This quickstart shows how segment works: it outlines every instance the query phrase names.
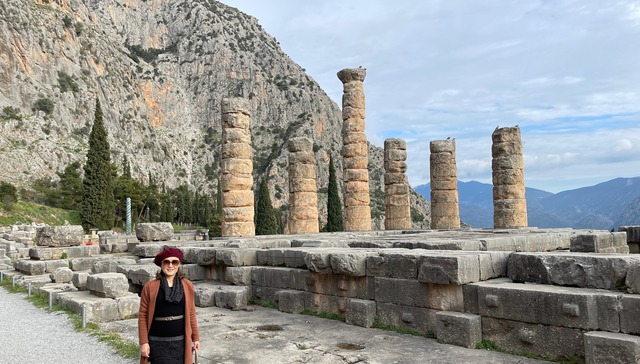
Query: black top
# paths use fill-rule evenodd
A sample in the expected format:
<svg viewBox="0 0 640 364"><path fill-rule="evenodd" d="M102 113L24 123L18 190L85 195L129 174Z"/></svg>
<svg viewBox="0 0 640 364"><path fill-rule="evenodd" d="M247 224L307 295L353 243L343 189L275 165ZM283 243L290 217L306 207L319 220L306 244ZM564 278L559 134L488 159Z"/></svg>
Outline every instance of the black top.
<svg viewBox="0 0 640 364"><path fill-rule="evenodd" d="M168 321L157 321L155 318L184 315L185 313L185 303L184 294L179 303L170 303L165 300L165 292L161 285L156 300L154 318L149 332L149 336L164 337L170 337L184 335L185 333L185 318ZM180 284L182 283L178 280L174 283Z"/></svg>

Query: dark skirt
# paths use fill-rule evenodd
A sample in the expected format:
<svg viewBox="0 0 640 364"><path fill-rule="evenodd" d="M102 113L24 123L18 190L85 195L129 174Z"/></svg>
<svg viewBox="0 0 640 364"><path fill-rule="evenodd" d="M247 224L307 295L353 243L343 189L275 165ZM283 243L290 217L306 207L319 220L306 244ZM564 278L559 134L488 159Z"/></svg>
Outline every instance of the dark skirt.
<svg viewBox="0 0 640 364"><path fill-rule="evenodd" d="M175 338L153 337L149 337L150 355L150 362L153 364L183 364L184 360L184 351L185 347L184 336Z"/></svg>

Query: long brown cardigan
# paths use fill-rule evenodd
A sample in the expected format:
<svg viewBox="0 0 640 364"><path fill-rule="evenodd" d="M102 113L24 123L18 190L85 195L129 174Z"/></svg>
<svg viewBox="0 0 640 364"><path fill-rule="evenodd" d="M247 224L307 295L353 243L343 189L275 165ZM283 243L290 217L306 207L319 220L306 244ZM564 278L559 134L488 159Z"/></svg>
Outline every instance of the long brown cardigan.
<svg viewBox="0 0 640 364"><path fill-rule="evenodd" d="M160 279L155 279L144 285L141 295L141 299L138 320L139 344L141 345L149 342L148 335L154 316L156 299L160 288ZM192 341L200 341L195 309L194 296L195 298L193 284L185 278L181 279L183 285L185 302L185 350L184 363L192 364ZM140 356L140 364L148 364L148 358Z"/></svg>

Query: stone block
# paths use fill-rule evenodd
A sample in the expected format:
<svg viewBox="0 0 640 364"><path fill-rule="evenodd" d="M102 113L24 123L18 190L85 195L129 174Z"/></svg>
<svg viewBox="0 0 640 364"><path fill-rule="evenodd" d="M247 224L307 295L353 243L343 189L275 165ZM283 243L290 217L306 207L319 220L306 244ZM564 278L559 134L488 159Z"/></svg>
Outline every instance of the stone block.
<svg viewBox="0 0 640 364"><path fill-rule="evenodd" d="M479 314L484 317L489 317L537 324L552 325L589 330L598 330L619 331L620 325L617 294L599 290L542 285L509 283L489 284L480 282L473 284L478 286L478 300Z"/></svg>
<svg viewBox="0 0 640 364"><path fill-rule="evenodd" d="M136 264L134 265L119 265L117 273L121 273L126 275L127 279L133 284L139 285L143 285L148 282L156 278L156 274L160 272L160 268L153 264Z"/></svg>
<svg viewBox="0 0 640 364"><path fill-rule="evenodd" d="M622 333L629 334L640 335L640 295L634 295L624 294L620 301L621 306L620 313L620 330Z"/></svg>
<svg viewBox="0 0 640 364"><path fill-rule="evenodd" d="M50 226L38 227L35 240L37 246L61 247L74 246L82 245L82 240L84 236L84 231L81 225L65 225L61 226Z"/></svg>
<svg viewBox="0 0 640 364"><path fill-rule="evenodd" d="M35 247L29 249L29 258L36 260L43 260L62 259L65 252L64 248Z"/></svg>
<svg viewBox="0 0 640 364"><path fill-rule="evenodd" d="M640 243L640 226L620 226L618 229L619 232L625 232L626 234L627 239L627 243Z"/></svg>
<svg viewBox="0 0 640 364"><path fill-rule="evenodd" d="M46 270L46 265L45 261L41 261L24 259L19 259L14 263L15 269L25 274L32 275L40 275L45 274Z"/></svg>
<svg viewBox="0 0 640 364"><path fill-rule="evenodd" d="M139 257L148 258L153 258L159 253L167 247L167 245L158 243L154 244L150 244L139 244L133 249L133 254Z"/></svg>
<svg viewBox="0 0 640 364"><path fill-rule="evenodd" d="M79 246L69 247L65 249L67 254L67 258L73 258L88 257L95 256L100 254L100 247L97 245L92 245L88 246Z"/></svg>
<svg viewBox="0 0 640 364"><path fill-rule="evenodd" d="M583 337L585 330L549 325L534 324L515 321L491 318L482 316L482 334L483 340L490 340L499 348L503 350L520 352L533 354L548 358L566 357L572 355L580 357L584 357Z"/></svg>
<svg viewBox="0 0 640 364"><path fill-rule="evenodd" d="M79 290L87 290L87 280L90 274L89 272L73 272L72 281L73 285Z"/></svg>
<svg viewBox="0 0 640 364"><path fill-rule="evenodd" d="M248 286L252 284L252 271L255 267L227 267L225 271L225 281L234 285L239 285Z"/></svg>
<svg viewBox="0 0 640 364"><path fill-rule="evenodd" d="M367 277L357 277L340 275L326 274L313 274L313 272L308 281L309 285L307 290L313 293L344 297L365 299L369 299L368 294L368 281Z"/></svg>
<svg viewBox="0 0 640 364"><path fill-rule="evenodd" d="M278 307L279 311L284 312L298 314L305 310L305 301L306 293L301 291L286 290L282 290L277 293Z"/></svg>
<svg viewBox="0 0 640 364"><path fill-rule="evenodd" d="M635 266L630 266L627 272L625 280L625 285L629 293L640 293L640 265L633 265Z"/></svg>
<svg viewBox="0 0 640 364"><path fill-rule="evenodd" d="M192 281L202 281L207 280L207 275L208 271L206 267L200 265L194 264L182 264L181 269L186 278Z"/></svg>
<svg viewBox="0 0 640 364"><path fill-rule="evenodd" d="M103 255L99 256L89 257L78 258L74 258L69 260L70 264L70 268L75 271L81 271L92 270L95 263L100 261L107 260L112 260L113 258L107 255Z"/></svg>
<svg viewBox="0 0 640 364"><path fill-rule="evenodd" d="M100 273L114 273L118 272L118 262L114 260L100 260L94 262L91 267L91 272L95 274ZM130 264L135 264L135 262L134 262Z"/></svg>
<svg viewBox="0 0 640 364"><path fill-rule="evenodd" d="M256 252L257 258L257 264L264 266L271 266L275 267L280 266L285 266L284 257L284 249L268 249L266 250L259 250Z"/></svg>
<svg viewBox="0 0 640 364"><path fill-rule="evenodd" d="M114 298L117 304L120 320L125 320L138 317L140 303L140 299L138 295L130 292L125 295L120 297Z"/></svg>
<svg viewBox="0 0 640 364"><path fill-rule="evenodd" d="M596 331L597 332L588 332L584 334L585 364L617 364L640 363L640 337L616 333Z"/></svg>
<svg viewBox="0 0 640 364"><path fill-rule="evenodd" d="M56 269L53 273L50 273L50 278L52 282L57 283L68 283L72 281L73 275L73 274L72 270L67 267L61 267Z"/></svg>
<svg viewBox="0 0 640 364"><path fill-rule="evenodd" d="M114 254L128 252L128 244L125 242L121 242L123 243L115 243L111 245L111 248L110 253Z"/></svg>
<svg viewBox="0 0 640 364"><path fill-rule="evenodd" d="M305 309L316 312L320 312L344 316L346 312L348 298L322 294L317 294L305 292L304 299L305 297Z"/></svg>
<svg viewBox="0 0 640 364"><path fill-rule="evenodd" d="M375 320L376 314L376 301L369 300L353 299L347 299L346 324L368 328L372 326Z"/></svg>
<svg viewBox="0 0 640 364"><path fill-rule="evenodd" d="M408 306L423 307L427 307L427 302L429 294L429 290L427 284L419 282L415 280L377 277L375 279L375 298L376 302L389 303L393 303Z"/></svg>
<svg viewBox="0 0 640 364"><path fill-rule="evenodd" d="M93 294L99 297L115 298L124 296L128 293L129 285L127 278L123 273L101 273L99 274L90 275L87 279L87 289Z"/></svg>
<svg viewBox="0 0 640 364"><path fill-rule="evenodd" d="M206 282L194 282L195 300L195 305L199 307L215 307L215 293L218 285Z"/></svg>
<svg viewBox="0 0 640 364"><path fill-rule="evenodd" d="M366 274L366 261L368 256L377 256L378 252L335 252L330 255L330 262L333 273L358 277L364 277Z"/></svg>
<svg viewBox="0 0 640 364"><path fill-rule="evenodd" d="M167 241L171 239L174 233L173 227L171 223L167 222L158 222L154 223L140 223L136 224L136 229L135 233L138 240L142 242L161 241Z"/></svg>
<svg viewBox="0 0 640 364"><path fill-rule="evenodd" d="M89 293L88 291L81 291L77 292L64 292L56 295L56 302L66 308L77 314L82 314L82 306L85 305L85 310L87 322L91 322L95 323L116 321L121 319L118 303L115 299L98 297Z"/></svg>
<svg viewBox="0 0 640 364"><path fill-rule="evenodd" d="M215 306L222 308L228 308L234 310L241 310L246 308L247 306L249 295L249 288L245 286L218 286L218 288L215 292Z"/></svg>
<svg viewBox="0 0 640 364"><path fill-rule="evenodd" d="M446 311L464 312L464 299L463 286L455 285L439 285L430 283L426 285L428 288L427 303L426 307L432 309Z"/></svg>
<svg viewBox="0 0 640 364"><path fill-rule="evenodd" d="M55 272L58 268L69 268L69 261L65 259L61 259L59 260L53 260L45 261L45 270L48 274L49 273Z"/></svg>
<svg viewBox="0 0 640 364"><path fill-rule="evenodd" d="M218 249L216 253L216 264L234 267L245 266L253 266L257 264L257 253L258 249L245 249L225 248L223 249Z"/></svg>
<svg viewBox="0 0 640 364"><path fill-rule="evenodd" d="M331 254L332 250L328 249L314 249L314 250L304 254L304 265L308 268L310 272L322 274L331 274L333 271L331 265Z"/></svg>
<svg viewBox="0 0 640 364"><path fill-rule="evenodd" d="M387 249L380 252L378 257L374 255L367 257L367 275L377 277L383 277L403 279L417 279L418 273L419 255L414 252L408 252L404 249L396 252L392 251L386 252Z"/></svg>
<svg viewBox="0 0 640 364"><path fill-rule="evenodd" d="M436 336L439 342L469 348L475 348L476 344L482 341L482 331L481 316L471 314L443 311L436 312Z"/></svg>
<svg viewBox="0 0 640 364"><path fill-rule="evenodd" d="M397 328L401 328L414 330L422 335L430 334L434 334L436 329L436 322L435 315L437 311L426 308L419 307L377 302L376 306L377 312L377 317L380 323L384 325L391 325Z"/></svg>
<svg viewBox="0 0 640 364"><path fill-rule="evenodd" d="M588 252L605 253L614 252L616 248L625 247L628 249L627 241L625 232L596 231L589 234L581 234L570 237L570 252Z"/></svg>
<svg viewBox="0 0 640 364"><path fill-rule="evenodd" d="M267 287L258 286L252 285L254 286L249 286L251 289L251 293L253 297L257 300L261 302L268 302L277 303L278 297L278 293L283 289L279 288Z"/></svg>
<svg viewBox="0 0 640 364"><path fill-rule="evenodd" d="M216 260L216 248L204 247L182 247L180 248L184 255L183 264L187 264L189 263L203 265L203 266L215 264Z"/></svg>
<svg viewBox="0 0 640 364"><path fill-rule="evenodd" d="M580 253L556 252L552 253L513 253L509 259L508 272L508 278L518 282L531 282L566 286L612 290L617 290L625 287L625 278L629 279L628 271L634 267L640 268L640 256L624 255L604 255Z"/></svg>
<svg viewBox="0 0 640 364"><path fill-rule="evenodd" d="M307 252L303 250L289 249L283 250L284 259L284 263L286 267L292 268L296 268L307 269L306 258Z"/></svg>
<svg viewBox="0 0 640 364"><path fill-rule="evenodd" d="M448 284L456 284L460 285L480 281L480 271L479 260L476 255L463 255L441 254L443 255L422 256L418 272L418 280L421 282L447 285Z"/></svg>

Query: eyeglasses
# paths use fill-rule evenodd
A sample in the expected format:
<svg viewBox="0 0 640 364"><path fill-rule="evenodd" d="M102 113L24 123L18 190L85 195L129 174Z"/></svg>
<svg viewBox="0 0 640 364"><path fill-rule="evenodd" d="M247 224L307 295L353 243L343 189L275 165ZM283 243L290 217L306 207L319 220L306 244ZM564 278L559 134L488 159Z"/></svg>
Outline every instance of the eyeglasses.
<svg viewBox="0 0 640 364"><path fill-rule="evenodd" d="M175 266L179 266L180 264L180 260L176 259L174 260L164 260L162 261L162 265L167 266L171 265Z"/></svg>

